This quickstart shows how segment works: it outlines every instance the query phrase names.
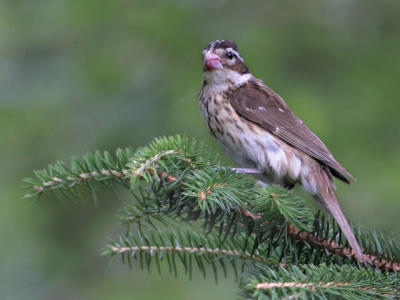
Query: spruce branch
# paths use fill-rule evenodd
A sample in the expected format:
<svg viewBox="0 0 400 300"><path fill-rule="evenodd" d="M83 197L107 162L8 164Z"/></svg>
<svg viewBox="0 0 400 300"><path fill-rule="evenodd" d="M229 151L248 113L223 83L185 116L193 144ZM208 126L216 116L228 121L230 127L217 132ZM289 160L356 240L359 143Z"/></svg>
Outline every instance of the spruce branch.
<svg viewBox="0 0 400 300"><path fill-rule="evenodd" d="M218 235L207 235L197 232L192 232L185 230L178 230L178 231L161 234L161 232L155 239L154 234L152 238L153 241L151 245L142 244L138 241L148 241L151 239L142 232L140 232L141 238L139 239L136 237L131 235L129 239L125 237L121 237L120 240L123 241L124 245L114 243L107 248L104 253L105 255L124 254L139 252L176 252L200 255L207 254L216 256L235 257L252 260L256 262L268 262L266 258L250 253L249 249L243 250L243 241L240 242L228 239L222 243ZM169 236L170 246L161 246L160 243L165 235Z"/></svg>
<svg viewBox="0 0 400 300"><path fill-rule="evenodd" d="M321 224L321 220L314 219L302 200L289 191L272 186L262 187L255 186L250 177L222 167L219 162L205 146L193 140L176 136L157 139L148 146L135 151L130 148L118 149L114 159L108 152L87 154L81 160L74 158L69 167L60 161L46 170L35 172L36 179L26 179L32 192L27 195L42 194L46 191L62 190L62 195L80 197L78 186L85 186L96 192L96 184L106 184L119 183L141 193L136 198L141 205L141 217L136 216L133 208L125 219L125 223L151 218L164 215L182 216L187 220L203 219L204 224L210 232L217 224L226 235L237 232L243 228L250 234L258 234L258 241L267 239L271 245L279 246L278 242L286 244L287 236L315 248L323 249L319 256L325 255L328 260L331 254L354 259L354 254L340 235L340 231L330 222L326 223L328 229L320 226L311 230L311 225ZM362 245L366 250L365 261L384 270L399 270L400 265L395 259L399 257L399 247L396 241L388 243L386 237L369 236L364 230L357 235ZM281 252L302 252L298 245L287 245ZM147 192L139 186L140 180L148 184ZM382 250L389 250L385 254Z"/></svg>
<svg viewBox="0 0 400 300"><path fill-rule="evenodd" d="M231 250L227 250L216 248L192 247L156 246L141 246L121 247L111 246L110 251L116 254L120 254L136 252L178 252L192 254L200 254L198 255L205 254L221 255L230 256L236 256L241 258L252 259L262 262L266 260L266 259L259 257L246 253L242 253L238 251Z"/></svg>
<svg viewBox="0 0 400 300"><path fill-rule="evenodd" d="M292 224L287 227L287 232L289 236L296 240L304 242L313 247L323 249L330 253L349 259L356 260L355 252L350 248L339 243L332 238L330 239L320 237L313 232L302 231ZM366 253L363 256L364 263L368 264L385 271L393 271L400 272L400 263L393 260ZM241 212L244 217L254 220L258 220L261 218L244 209ZM382 240L378 240L375 236L375 248L380 248L381 243L384 243L385 238L382 236ZM280 224L271 229L278 232L283 228ZM263 224L268 226L270 223L264 220ZM398 245L393 245L396 249L398 254ZM363 239L364 243L365 246L365 239Z"/></svg>
<svg viewBox="0 0 400 300"><path fill-rule="evenodd" d="M238 278L245 272L249 271L255 263L265 263L269 265L279 265L279 263L273 259L262 257L260 252L250 253L251 247L245 245L245 239L242 237L237 239L229 238L222 242L218 234L212 233L207 235L201 232L194 230L186 230L182 229L163 231L158 231L147 233L139 229L137 233L132 233L127 236L121 236L118 242L111 242L103 252L104 255L111 256L120 255L123 262L128 262L129 266L132 267L132 259L138 261L142 267L145 263L149 270L150 265L155 261L159 273L161 273L161 262L167 259L169 271L176 275L179 263L184 267L185 273L189 273L190 277L193 269L193 263L205 274L206 270L205 266L210 264L213 268L214 275L217 280L217 270L214 265L218 264L223 267L225 276L227 276L225 264L231 265L234 271L236 279Z"/></svg>
<svg viewBox="0 0 400 300"><path fill-rule="evenodd" d="M398 274L388 273L346 265L344 266L335 266L323 264L319 265L309 265L289 266L274 268L258 264L255 273L243 287L243 295L248 299L258 299L263 295L269 297L269 299L290 299L291 296L295 299L309 299L315 297L325 299L329 297L336 297L340 299L385 299L396 298L400 295L399 291L400 285L400 278Z"/></svg>
<svg viewBox="0 0 400 300"><path fill-rule="evenodd" d="M267 187L253 190L254 194L259 196L258 201L253 200L252 204L236 202L240 205L239 210L243 218L257 222L258 229L253 229L260 233L266 226L268 231L279 233L284 230L287 235L295 240L305 243L315 249L317 248L321 249L325 252L336 255L351 260L356 260L355 253L346 245L346 241L338 235L341 231L334 224L332 220L326 222L326 228L320 225L314 230L302 230L291 223L300 224L299 220L308 214L294 204L302 201L292 196L292 192L286 190L282 190L277 187ZM392 259L366 253L363 257L365 262L386 271L400 271L400 264L393 260L396 256L392 256ZM379 239L376 235L373 239L369 238L362 238L362 245L372 253L379 253L380 245L384 243L389 253L400 253L397 245L394 240L391 247L387 242L387 238L383 236ZM200 189L193 189L192 195L197 196L202 205L207 195L210 199L213 196L218 198L218 193L211 193L211 188L225 188L229 186L224 178L223 183L217 183L211 186L209 181L202 185ZM282 220L276 224L282 214L289 223L285 226L282 225ZM317 218L312 222L315 224L322 224L325 222ZM228 204L235 203L235 196L224 196L234 201ZM359 237L367 236L369 234L364 231ZM319 236L317 232L323 232L325 237ZM202 177L197 175L196 179L201 182ZM280 207L278 211L273 209L274 206ZM285 205L281 205L285 201L290 201ZM313 260L311 257L304 262ZM188 199L186 199L184 204L188 204ZM271 199L272 201L265 201L265 199ZM300 216L295 213L300 211ZM211 201L206 204L214 203L215 202ZM209 174L210 170L204 174ZM330 226L333 230L328 230ZM214 206L213 211L217 210ZM375 244L370 241L375 241ZM317 257L323 254L320 253ZM229 210L229 208L223 208Z"/></svg>
<svg viewBox="0 0 400 300"><path fill-rule="evenodd" d="M77 187L88 187L95 196L96 187L99 185L109 186L114 183L121 184L126 187L129 187L127 179L131 177L130 173L127 169L127 165L134 153L132 148L116 149L115 159L108 151L103 152L97 151L93 153L89 153L82 157L82 159L72 158L69 167L64 162L58 161L53 165L51 165L46 169L34 171L35 178L25 178L24 181L28 190L25 197L39 196L46 192L60 192L61 196L71 199L70 195L76 198L81 198L79 193Z"/></svg>
<svg viewBox="0 0 400 300"><path fill-rule="evenodd" d="M305 200L298 197L291 191L274 186L261 187L249 176L240 171L222 166L218 159L205 145L184 137L175 136L155 139L151 144L135 151L130 148L118 149L113 156L107 152L88 153L81 159L73 158L70 165L58 162L44 170L34 172L35 178L24 179L28 189L26 196L41 196L51 191L61 199L82 199L81 188L89 188L95 199L101 185L108 188L117 183L131 191L134 199L125 209L121 217L122 223L141 229L136 233L130 232L108 246L104 254L114 256L118 254L129 262L133 257L149 267L153 260L160 269L159 263L166 257L171 268L176 271L176 257L190 274L192 267L190 261L195 260L201 271L205 272L204 263L210 264L216 271L216 260L225 272L224 261L229 261L238 275L236 262L244 264L249 271L260 272L260 276L253 277L251 287L246 290L257 297L284 297L288 299L332 295L347 297L378 295L384 297L398 293L398 287L390 280L399 278L389 272L400 271L400 245L398 241L374 230L356 228L355 233L364 251L364 265L358 262L336 223L322 214L314 214L306 205ZM365 286L358 286L341 279L340 272L351 272L364 279ZM312 271L332 277L300 277ZM381 279L382 285L373 285L368 279ZM165 228L179 227L179 231L167 232ZM198 225L203 225L204 231L200 234ZM383 283L387 284L388 290L382 289ZM188 230L182 230L182 223ZM285 277L286 272L293 277Z"/></svg>

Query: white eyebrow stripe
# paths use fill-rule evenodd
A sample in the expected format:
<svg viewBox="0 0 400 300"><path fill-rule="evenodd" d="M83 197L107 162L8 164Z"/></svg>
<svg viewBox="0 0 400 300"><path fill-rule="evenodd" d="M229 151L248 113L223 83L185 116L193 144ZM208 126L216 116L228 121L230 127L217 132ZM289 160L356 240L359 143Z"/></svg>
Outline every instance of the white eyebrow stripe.
<svg viewBox="0 0 400 300"><path fill-rule="evenodd" d="M243 58L239 55L239 53L231 48L227 48L226 50L232 52L243 62L244 62Z"/></svg>

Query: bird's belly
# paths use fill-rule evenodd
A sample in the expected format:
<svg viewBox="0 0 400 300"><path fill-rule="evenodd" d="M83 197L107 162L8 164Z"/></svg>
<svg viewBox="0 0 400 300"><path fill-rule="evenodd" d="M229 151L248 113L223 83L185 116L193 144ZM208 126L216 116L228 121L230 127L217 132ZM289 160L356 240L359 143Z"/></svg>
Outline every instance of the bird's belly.
<svg viewBox="0 0 400 300"><path fill-rule="evenodd" d="M226 131L227 134L221 135L218 139L224 149L231 158L242 167L249 168L254 168L263 172L263 180L269 183L287 185L289 181L297 182L298 172L291 172L291 162L284 148L278 140L266 131L258 134L248 132L241 134L227 128Z"/></svg>
<svg viewBox="0 0 400 300"><path fill-rule="evenodd" d="M242 167L249 168L254 168L263 172L262 180L271 183L283 185L289 185L297 183L301 167L301 160L290 147L264 129L253 123L239 116L227 100L222 97L217 95L214 99L210 99L207 104L208 106L203 111L203 116L210 130L230 157Z"/></svg>

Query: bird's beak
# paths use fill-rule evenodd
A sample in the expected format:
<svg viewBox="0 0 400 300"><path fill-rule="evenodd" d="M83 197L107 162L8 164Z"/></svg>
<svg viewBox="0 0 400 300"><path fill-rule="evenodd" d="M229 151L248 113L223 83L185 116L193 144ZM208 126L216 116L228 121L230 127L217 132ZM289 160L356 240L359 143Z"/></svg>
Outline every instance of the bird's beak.
<svg viewBox="0 0 400 300"><path fill-rule="evenodd" d="M204 64L204 68L209 71L216 70L222 70L223 68L221 61L218 55L215 54L210 51L209 51L205 53L203 57Z"/></svg>

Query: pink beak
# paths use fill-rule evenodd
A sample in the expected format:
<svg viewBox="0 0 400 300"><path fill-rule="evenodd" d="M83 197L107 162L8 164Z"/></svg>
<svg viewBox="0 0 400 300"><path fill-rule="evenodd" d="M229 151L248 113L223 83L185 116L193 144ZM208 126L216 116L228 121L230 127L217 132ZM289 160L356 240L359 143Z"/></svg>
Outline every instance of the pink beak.
<svg viewBox="0 0 400 300"><path fill-rule="evenodd" d="M203 58L204 62L204 66L208 71L217 70L222 70L223 68L220 58L215 54L214 54L210 51L209 51L205 53Z"/></svg>

